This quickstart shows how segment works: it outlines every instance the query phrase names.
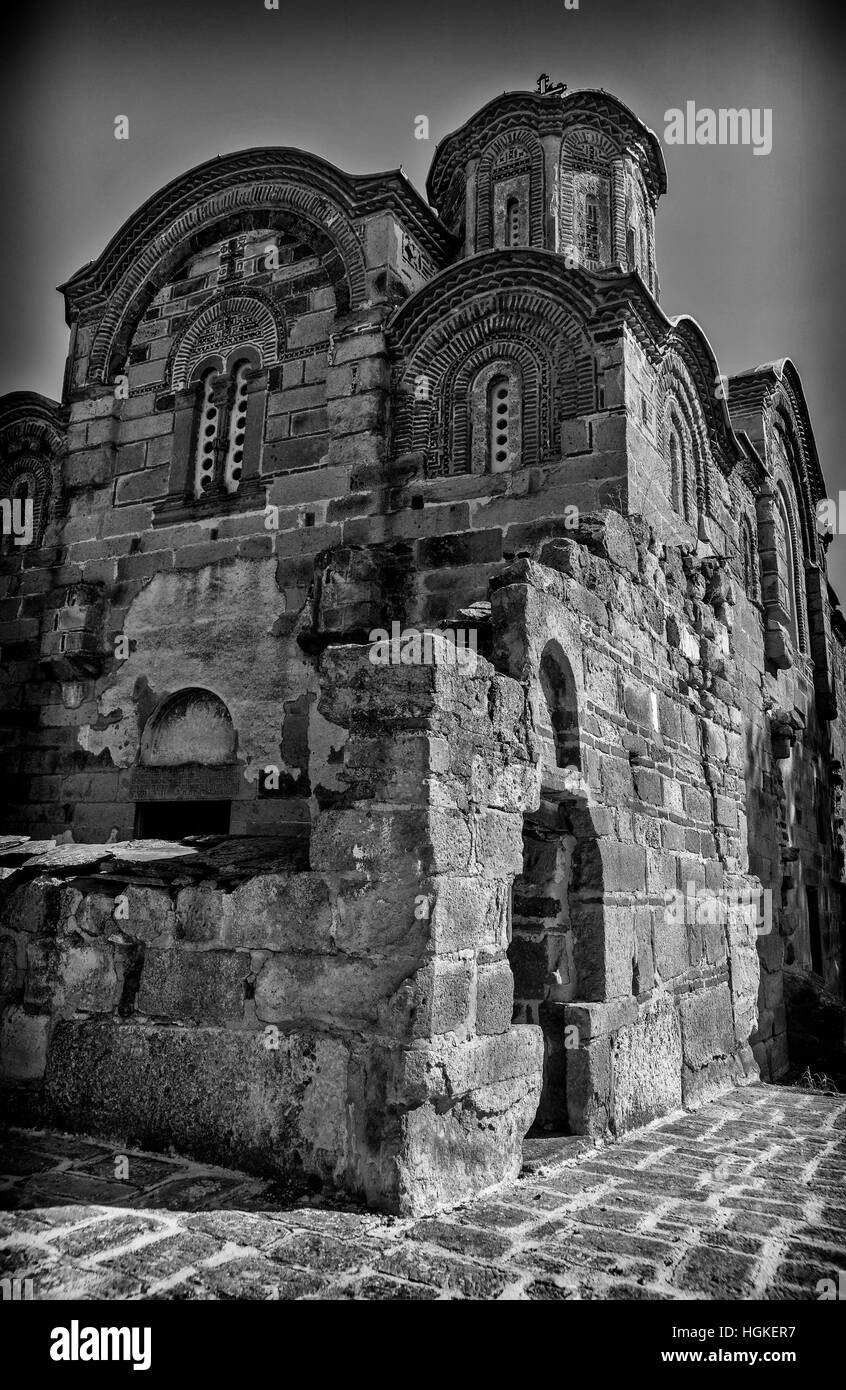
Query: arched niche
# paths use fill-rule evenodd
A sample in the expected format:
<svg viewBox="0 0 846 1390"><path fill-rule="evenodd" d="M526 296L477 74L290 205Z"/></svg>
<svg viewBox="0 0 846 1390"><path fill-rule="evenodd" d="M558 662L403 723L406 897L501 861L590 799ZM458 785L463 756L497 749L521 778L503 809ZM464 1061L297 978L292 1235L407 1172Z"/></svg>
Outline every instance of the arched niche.
<svg viewBox="0 0 846 1390"><path fill-rule="evenodd" d="M541 721L538 730L544 743L543 766L558 768L574 767L578 769L580 752L576 690L570 664L559 644L551 640L546 646L540 661L538 679L539 690L538 713Z"/></svg>
<svg viewBox="0 0 846 1390"><path fill-rule="evenodd" d="M337 206L310 190L295 185L270 184L234 191L224 199L213 199L192 208L144 247L107 301L95 333L88 364L88 380L105 381L121 369L137 326L150 305L186 260L231 237L260 229L289 235L308 245L318 258L334 293L337 313L344 313L362 303L367 293L363 248L348 216Z"/></svg>
<svg viewBox="0 0 846 1390"><path fill-rule="evenodd" d="M477 174L476 233L476 251L482 251L494 247L519 244L540 247L544 245L543 222L543 150L536 134L529 128L519 128L504 133L489 144L480 158ZM517 240L513 243L509 238L508 215L509 201L517 205Z"/></svg>
<svg viewBox="0 0 846 1390"><path fill-rule="evenodd" d="M797 650L806 651L805 618L802 588L800 580L801 566L801 550L795 511L786 486L781 482L775 487L774 502L774 515L776 539L776 572L778 588L778 602L784 617L791 641Z"/></svg>
<svg viewBox="0 0 846 1390"><path fill-rule="evenodd" d="M224 356L240 345L249 345L254 349L256 369L274 364L285 345L285 328L279 312L265 297L249 290L240 293L223 295L197 312L175 344L168 363L167 373L171 390L179 391L196 378L196 370L199 364L215 356Z"/></svg>
<svg viewBox="0 0 846 1390"><path fill-rule="evenodd" d="M142 766L172 766L188 763L212 766L235 762L237 738L230 714L224 702L212 692L199 688L192 688L177 693L166 700L147 722L141 739L140 762Z"/></svg>
<svg viewBox="0 0 846 1390"><path fill-rule="evenodd" d="M237 736L227 705L211 691L192 687L166 698L148 720L142 735L138 764L132 776L131 792L136 802L136 834L143 838L177 839L198 834L228 834L232 801L238 791Z"/></svg>
<svg viewBox="0 0 846 1390"><path fill-rule="evenodd" d="M514 881L512 899L512 935L509 957L515 977L515 1023L539 1023L543 1031L545 1048L543 1088L535 1126L544 1131L567 1131L571 1120L568 1089L567 1005L591 998L596 980L596 964L604 949L602 902L602 863L582 775L577 686L569 659L557 639L548 640L541 652L530 694L541 774L540 805L523 816L523 871Z"/></svg>

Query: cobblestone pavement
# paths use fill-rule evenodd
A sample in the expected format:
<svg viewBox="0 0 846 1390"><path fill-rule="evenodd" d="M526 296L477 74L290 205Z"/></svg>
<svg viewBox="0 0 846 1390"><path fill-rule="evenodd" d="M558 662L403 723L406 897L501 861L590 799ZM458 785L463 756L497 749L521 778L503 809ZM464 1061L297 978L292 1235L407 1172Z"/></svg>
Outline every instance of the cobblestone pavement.
<svg viewBox="0 0 846 1390"><path fill-rule="evenodd" d="M3 1275L31 1279L35 1299L325 1299L699 1299L817 1299L817 1281L846 1269L846 1099L767 1085L742 1089L694 1114L680 1115L607 1147L585 1147L585 1140L543 1145L518 1181L494 1195L430 1220L397 1219L284 1195L269 1182L175 1158L128 1151L129 1177L120 1180L115 1146L47 1132L9 1130L2 1165L0 1228Z"/></svg>

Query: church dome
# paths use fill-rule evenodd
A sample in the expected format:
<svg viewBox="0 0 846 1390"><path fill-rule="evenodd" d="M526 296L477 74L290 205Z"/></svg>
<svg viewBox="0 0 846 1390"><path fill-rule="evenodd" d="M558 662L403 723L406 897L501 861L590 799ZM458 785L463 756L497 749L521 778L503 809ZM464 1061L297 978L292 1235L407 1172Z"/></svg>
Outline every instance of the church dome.
<svg viewBox="0 0 846 1390"><path fill-rule="evenodd" d="M461 241L463 255L515 246L551 250L590 270L634 269L657 298L658 287L654 223L657 200L666 190L666 171L659 139L623 103L602 90L563 92L541 78L538 91L506 93L490 102L437 146L427 182L427 194L447 226Z"/></svg>

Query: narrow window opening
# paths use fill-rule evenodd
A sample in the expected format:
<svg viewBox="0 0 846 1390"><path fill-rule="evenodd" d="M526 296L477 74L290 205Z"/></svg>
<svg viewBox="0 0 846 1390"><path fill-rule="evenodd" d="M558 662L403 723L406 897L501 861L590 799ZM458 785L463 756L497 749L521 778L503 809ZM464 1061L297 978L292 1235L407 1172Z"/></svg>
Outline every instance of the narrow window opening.
<svg viewBox="0 0 846 1390"><path fill-rule="evenodd" d="M499 375L493 379L489 388L489 451L491 463L491 471L496 471L507 463L510 425L510 391L508 378Z"/></svg>
<svg viewBox="0 0 846 1390"><path fill-rule="evenodd" d="M679 513L681 509L681 474L678 442L674 433L670 438L670 474L671 504L675 512Z"/></svg>
<svg viewBox="0 0 846 1390"><path fill-rule="evenodd" d="M210 370L202 379L202 395L200 407L200 418L195 455L195 468L194 493L196 498L200 498L212 487L215 470L215 445L218 428L218 410L213 400L214 371Z"/></svg>
<svg viewBox="0 0 846 1390"><path fill-rule="evenodd" d="M224 486L229 493L237 491L241 478L246 425L247 403L247 376L249 369L249 363L242 363L236 371L234 385L234 394L231 408L228 445L224 474Z"/></svg>
<svg viewBox="0 0 846 1390"><path fill-rule="evenodd" d="M585 242L586 254L589 260L596 262L600 260L599 241L599 220L598 199L594 194L588 194L585 200Z"/></svg>
<svg viewBox="0 0 846 1390"><path fill-rule="evenodd" d="M788 630L794 647L799 647L799 602L794 560L792 536L785 499L779 490L776 501L775 514L777 545L777 554L779 558L778 586L782 609L787 619Z"/></svg>
<svg viewBox="0 0 846 1390"><path fill-rule="evenodd" d="M519 201L515 198L509 198L506 207L506 222L507 244L512 247L519 245L520 241L520 212Z"/></svg>

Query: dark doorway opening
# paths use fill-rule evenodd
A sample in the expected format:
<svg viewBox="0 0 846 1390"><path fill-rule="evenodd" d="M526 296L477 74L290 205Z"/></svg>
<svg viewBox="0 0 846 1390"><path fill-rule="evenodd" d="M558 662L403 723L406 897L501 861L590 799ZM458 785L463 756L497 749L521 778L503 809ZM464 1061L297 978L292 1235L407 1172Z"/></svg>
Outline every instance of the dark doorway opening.
<svg viewBox="0 0 846 1390"><path fill-rule="evenodd" d="M540 1024L544 1037L544 1071L542 1095L532 1133L569 1133L568 1069L574 1030L568 1026L568 1005L585 997L579 975L572 905L584 914L583 892L596 893L595 840L582 774L576 689L569 661L557 642L549 641L541 656L533 706L541 770L540 805L523 816L523 872L515 879L512 894L512 932L509 957L515 980L514 1023Z"/></svg>
<svg viewBox="0 0 846 1390"><path fill-rule="evenodd" d="M231 801L159 801L136 804L135 838L149 838L178 840L188 836L210 834L229 834L231 810Z"/></svg>

